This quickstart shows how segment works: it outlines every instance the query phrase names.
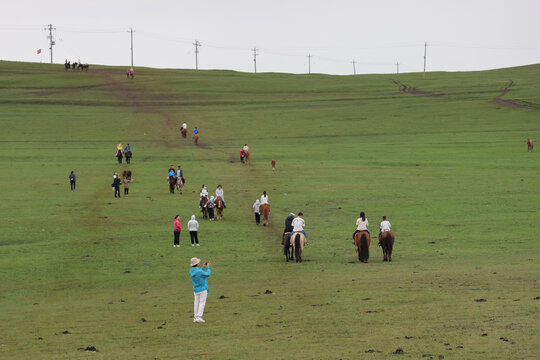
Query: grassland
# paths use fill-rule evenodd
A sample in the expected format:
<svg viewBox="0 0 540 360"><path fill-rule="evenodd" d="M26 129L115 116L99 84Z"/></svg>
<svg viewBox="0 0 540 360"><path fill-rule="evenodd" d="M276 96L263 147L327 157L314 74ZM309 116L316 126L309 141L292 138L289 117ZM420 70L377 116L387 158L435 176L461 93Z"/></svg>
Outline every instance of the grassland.
<svg viewBox="0 0 540 360"><path fill-rule="evenodd" d="M120 68L94 67L86 73L64 72L61 66L0 62L0 219L0 357L4 359L193 359L417 359L429 354L435 359L533 359L539 354L539 252L540 208L539 154L526 152L525 138L540 139L539 112L527 104L540 104L540 65L473 73L431 73L424 81L419 74L352 76L245 74L235 72L137 69L135 81L126 80ZM198 214L198 191L204 182L213 191L219 182L224 188L228 207L222 222L201 222L201 248L188 247L187 232L182 233L180 248L172 248L172 218L180 213L184 227L191 214ZM381 215L387 215L397 236L393 263L383 263L380 248L372 243L370 264L360 264L349 238L360 210L366 211L374 235ZM279 244L285 216L291 211L304 211L309 239L302 264L286 263ZM187 266L192 255L214 262L204 324L191 323L193 296ZM114 199L110 186L113 172L131 168L134 175L129 198ZM266 189L272 206L270 227L256 227L250 206ZM170 164L181 164L187 181L184 195L169 195L165 175ZM113 150L119 141L132 144L134 157L131 165L117 165ZM180 123L202 130L199 147L177 135ZM240 166L237 151L248 142L252 156L252 166ZM522 105L506 106L492 102L512 79L514 86L502 98ZM67 176L72 169L78 175L77 190L71 193ZM78 350L91 345L100 350L96 354ZM270 171L270 159L277 159L277 172ZM397 82L415 91L401 92ZM402 347L402 355L391 353Z"/></svg>

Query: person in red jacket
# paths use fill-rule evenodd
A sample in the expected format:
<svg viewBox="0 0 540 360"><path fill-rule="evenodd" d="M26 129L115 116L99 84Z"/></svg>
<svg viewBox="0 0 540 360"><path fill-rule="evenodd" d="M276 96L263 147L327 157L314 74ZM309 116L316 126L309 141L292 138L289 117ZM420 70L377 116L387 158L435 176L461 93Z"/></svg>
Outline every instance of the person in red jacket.
<svg viewBox="0 0 540 360"><path fill-rule="evenodd" d="M180 219L180 215L176 215L174 219L174 242L173 247L179 247L180 245L179 241L180 239L181 226Z"/></svg>

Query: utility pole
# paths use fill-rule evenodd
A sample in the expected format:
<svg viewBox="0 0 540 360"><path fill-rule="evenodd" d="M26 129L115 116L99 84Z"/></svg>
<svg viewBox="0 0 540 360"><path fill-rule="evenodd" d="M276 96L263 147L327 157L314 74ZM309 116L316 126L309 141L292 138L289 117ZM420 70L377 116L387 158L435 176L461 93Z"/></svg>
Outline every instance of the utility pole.
<svg viewBox="0 0 540 360"><path fill-rule="evenodd" d="M399 62L396 62L396 66L397 68L396 69L398 75L399 73Z"/></svg>
<svg viewBox="0 0 540 360"><path fill-rule="evenodd" d="M53 46L55 45L55 41L53 35L53 30L56 30L56 28L54 28L52 24L50 24L44 29L49 31L49 35L48 38L50 41L50 48L49 46L50 54L50 61L52 65L53 63Z"/></svg>
<svg viewBox="0 0 540 360"><path fill-rule="evenodd" d="M130 33L131 37L131 67L133 67L133 62L134 64L133 59L133 34L135 31L131 28L128 32Z"/></svg>
<svg viewBox="0 0 540 360"><path fill-rule="evenodd" d="M312 55L310 54L308 54L308 73L311 74L311 61Z"/></svg>
<svg viewBox="0 0 540 360"><path fill-rule="evenodd" d="M424 72L423 76L425 80L426 72L426 62L427 46L427 42L425 42L424 60Z"/></svg>
<svg viewBox="0 0 540 360"><path fill-rule="evenodd" d="M257 48L255 47L252 49L254 58L253 57L254 65L254 73L257 73L257 64L256 59L258 54L257 53Z"/></svg>
<svg viewBox="0 0 540 360"><path fill-rule="evenodd" d="M200 42L197 40L194 41L196 42L192 44L195 46L196 63L196 70L198 70L198 60L199 46L201 46Z"/></svg>
<svg viewBox="0 0 540 360"><path fill-rule="evenodd" d="M353 58L352 65L353 63L353 70L355 76L356 74L356 70L355 66L356 62Z"/></svg>

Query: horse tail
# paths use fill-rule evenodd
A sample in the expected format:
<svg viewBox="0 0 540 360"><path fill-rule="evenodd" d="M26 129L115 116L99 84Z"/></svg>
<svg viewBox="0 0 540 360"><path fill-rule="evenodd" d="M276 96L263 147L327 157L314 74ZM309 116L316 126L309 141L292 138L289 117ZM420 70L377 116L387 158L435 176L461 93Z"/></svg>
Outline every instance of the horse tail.
<svg viewBox="0 0 540 360"><path fill-rule="evenodd" d="M366 263L369 257L369 250L366 233L362 232L360 241L361 245L361 252L362 260Z"/></svg>
<svg viewBox="0 0 540 360"><path fill-rule="evenodd" d="M295 236L295 250L294 248L295 252L296 262L301 261L301 250L300 239L301 237L299 233L298 232Z"/></svg>

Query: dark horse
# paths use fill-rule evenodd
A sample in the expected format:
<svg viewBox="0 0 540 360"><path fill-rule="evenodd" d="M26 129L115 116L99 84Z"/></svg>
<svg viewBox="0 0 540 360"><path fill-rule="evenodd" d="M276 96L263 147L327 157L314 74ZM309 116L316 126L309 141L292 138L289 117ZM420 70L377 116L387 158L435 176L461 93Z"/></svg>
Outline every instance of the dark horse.
<svg viewBox="0 0 540 360"><path fill-rule="evenodd" d="M208 217L208 206L207 208L208 199L205 195L201 200L200 207L201 207L201 211L203 214L203 219L207 219Z"/></svg>
<svg viewBox="0 0 540 360"><path fill-rule="evenodd" d="M369 258L370 235L367 231L360 231L356 233L355 238L354 240L357 247L359 260L363 263L367 263Z"/></svg>
<svg viewBox="0 0 540 360"><path fill-rule="evenodd" d="M89 66L88 64L78 64L77 70L79 71L79 70L83 71L88 70Z"/></svg>
<svg viewBox="0 0 540 360"><path fill-rule="evenodd" d="M286 260L287 262L290 260L294 260L294 258L293 254L294 254L291 242L291 233L286 231L283 235L282 242L284 254L286 256Z"/></svg>
<svg viewBox="0 0 540 360"><path fill-rule="evenodd" d="M71 66L70 61L69 63L66 59L65 65L65 69L66 71L71 69Z"/></svg>
<svg viewBox="0 0 540 360"><path fill-rule="evenodd" d="M132 153L131 150L126 150L124 154L126 159L126 163L129 164L130 164L130 161L132 157Z"/></svg>
<svg viewBox="0 0 540 360"><path fill-rule="evenodd" d="M169 184L170 193L173 194L174 194L174 191L176 184L177 179L173 176L169 176L168 182Z"/></svg>
<svg viewBox="0 0 540 360"><path fill-rule="evenodd" d="M386 231L381 233L379 237L380 241L379 241L383 251L384 261L388 261L390 262L392 261L391 257L395 238L393 232L389 231Z"/></svg>

